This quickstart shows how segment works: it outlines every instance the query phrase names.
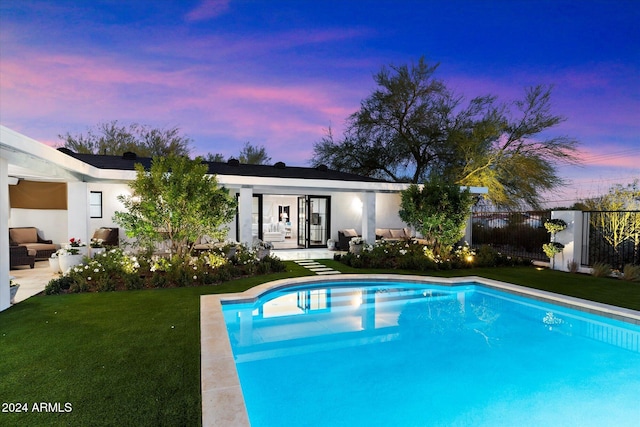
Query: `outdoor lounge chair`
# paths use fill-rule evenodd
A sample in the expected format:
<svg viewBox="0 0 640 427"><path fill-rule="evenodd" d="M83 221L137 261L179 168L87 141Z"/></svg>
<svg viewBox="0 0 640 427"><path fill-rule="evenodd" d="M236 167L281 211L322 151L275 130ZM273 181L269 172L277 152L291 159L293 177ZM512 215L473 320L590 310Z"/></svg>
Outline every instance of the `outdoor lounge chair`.
<svg viewBox="0 0 640 427"><path fill-rule="evenodd" d="M14 245L16 246L10 246L10 269L14 269L12 268L23 265L29 265L33 269L35 264L35 259L36 249L28 249L24 246Z"/></svg>
<svg viewBox="0 0 640 427"><path fill-rule="evenodd" d="M94 232L92 239L103 239L102 245L106 247L119 247L119 228L105 227L101 227Z"/></svg>
<svg viewBox="0 0 640 427"><path fill-rule="evenodd" d="M354 237L362 237L356 231L355 229L344 229L338 231L339 240L338 241L338 250L349 250L349 244L350 240Z"/></svg>

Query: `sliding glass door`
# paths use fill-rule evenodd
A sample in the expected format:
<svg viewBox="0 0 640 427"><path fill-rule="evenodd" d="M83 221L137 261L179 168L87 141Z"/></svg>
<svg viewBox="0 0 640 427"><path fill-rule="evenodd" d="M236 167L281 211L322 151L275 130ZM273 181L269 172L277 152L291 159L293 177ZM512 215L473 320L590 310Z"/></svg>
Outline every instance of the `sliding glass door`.
<svg viewBox="0 0 640 427"><path fill-rule="evenodd" d="M303 196L298 198L298 245L305 248L316 247L326 247L330 234L330 196Z"/></svg>

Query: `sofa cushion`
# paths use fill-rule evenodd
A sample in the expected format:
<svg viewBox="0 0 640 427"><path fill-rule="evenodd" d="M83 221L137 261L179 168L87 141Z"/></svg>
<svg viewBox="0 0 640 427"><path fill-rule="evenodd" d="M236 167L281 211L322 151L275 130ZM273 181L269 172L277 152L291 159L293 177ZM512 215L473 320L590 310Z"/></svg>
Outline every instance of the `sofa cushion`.
<svg viewBox="0 0 640 427"><path fill-rule="evenodd" d="M12 240L17 244L30 243L34 243L38 242L37 229L32 227L26 228L13 228L9 230L10 238Z"/></svg>
<svg viewBox="0 0 640 427"><path fill-rule="evenodd" d="M405 231L402 229L390 229L391 238L399 239L403 239L407 236L405 236Z"/></svg>
<svg viewBox="0 0 640 427"><path fill-rule="evenodd" d="M55 244L39 243L24 243L26 244L21 244L21 246L25 246L28 250L45 251L51 250L55 250L59 249L59 245Z"/></svg>
<svg viewBox="0 0 640 427"><path fill-rule="evenodd" d="M355 229L344 229L343 228L342 233L345 237L358 237L358 235Z"/></svg>
<svg viewBox="0 0 640 427"><path fill-rule="evenodd" d="M111 232L111 228L102 228L96 230L93 235L93 239L100 239L104 241L108 240L110 236Z"/></svg>
<svg viewBox="0 0 640 427"><path fill-rule="evenodd" d="M392 238L392 235L390 229L386 228L377 228L376 231L376 236L378 236L381 238L388 239Z"/></svg>

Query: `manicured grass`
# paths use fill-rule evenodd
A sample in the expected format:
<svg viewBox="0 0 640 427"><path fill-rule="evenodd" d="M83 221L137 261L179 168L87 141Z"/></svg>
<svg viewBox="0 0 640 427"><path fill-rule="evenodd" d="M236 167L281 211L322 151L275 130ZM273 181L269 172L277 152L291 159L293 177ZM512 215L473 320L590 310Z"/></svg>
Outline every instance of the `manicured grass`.
<svg viewBox="0 0 640 427"><path fill-rule="evenodd" d="M199 297L203 294L243 291L260 283L286 277L312 274L293 263L287 263L288 272L242 279L211 287L187 288L33 297L0 314L0 394L2 402L28 403L29 413L0 413L0 425L52 426L57 425L90 426L193 426L201 423ZM31 413L34 402L71 403L72 413Z"/></svg>
<svg viewBox="0 0 640 427"><path fill-rule="evenodd" d="M204 294L242 291L265 281L312 274L307 270L288 261L287 272L232 281L222 285L206 287L33 297L0 314L0 394L2 402L27 403L30 413L0 413L0 425L52 426L57 425L121 425L156 426L199 425L201 421L199 297ZM478 269L427 273L442 276L477 275L640 310L640 284L522 267L518 268ZM33 404L40 402L61 403L62 409L67 401L72 404L72 413L32 413ZM336 262L322 260L326 264L344 273L397 273L397 271L355 270Z"/></svg>

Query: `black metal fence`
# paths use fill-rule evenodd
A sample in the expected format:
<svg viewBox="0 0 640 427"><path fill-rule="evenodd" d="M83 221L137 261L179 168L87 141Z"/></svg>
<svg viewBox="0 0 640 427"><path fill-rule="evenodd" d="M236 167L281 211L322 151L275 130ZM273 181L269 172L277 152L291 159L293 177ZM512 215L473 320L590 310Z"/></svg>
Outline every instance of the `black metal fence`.
<svg viewBox="0 0 640 427"><path fill-rule="evenodd" d="M584 211L583 216L582 245L582 265L591 266L596 263L606 263L617 269L621 269L625 264L633 264L640 265L640 211Z"/></svg>
<svg viewBox="0 0 640 427"><path fill-rule="evenodd" d="M542 251L542 245L550 242L550 236L544 227L544 222L551 218L551 211L501 212L489 212L479 211L472 214L472 239L471 246L475 248L485 245L491 246L504 255L547 261L550 259Z"/></svg>

